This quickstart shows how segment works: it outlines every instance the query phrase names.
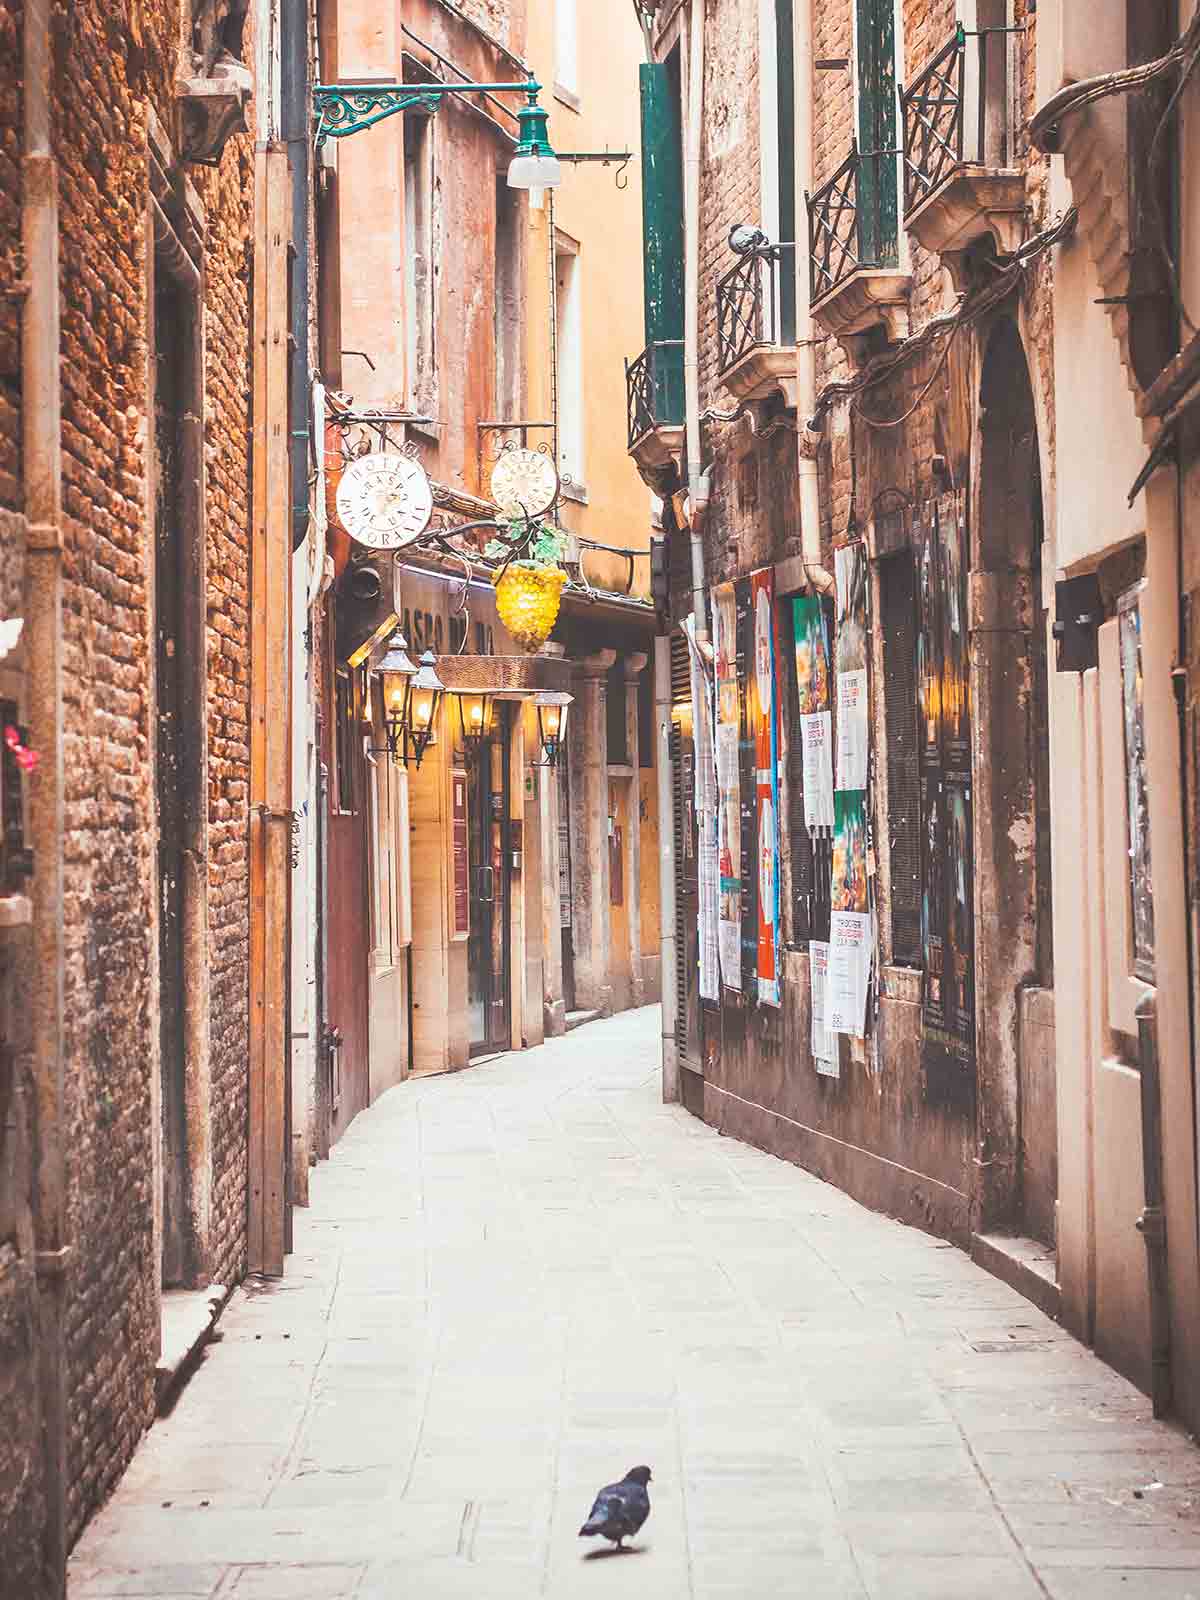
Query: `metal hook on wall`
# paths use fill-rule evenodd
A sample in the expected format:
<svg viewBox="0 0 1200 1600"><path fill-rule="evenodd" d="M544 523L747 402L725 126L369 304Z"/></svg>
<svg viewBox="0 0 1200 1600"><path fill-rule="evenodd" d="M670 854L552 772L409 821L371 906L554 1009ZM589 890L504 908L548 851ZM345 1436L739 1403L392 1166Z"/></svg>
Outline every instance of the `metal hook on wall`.
<svg viewBox="0 0 1200 1600"><path fill-rule="evenodd" d="M627 174L627 170L629 165L629 158L626 158L619 167L615 175L615 185L618 190L623 191L627 189L629 182Z"/></svg>

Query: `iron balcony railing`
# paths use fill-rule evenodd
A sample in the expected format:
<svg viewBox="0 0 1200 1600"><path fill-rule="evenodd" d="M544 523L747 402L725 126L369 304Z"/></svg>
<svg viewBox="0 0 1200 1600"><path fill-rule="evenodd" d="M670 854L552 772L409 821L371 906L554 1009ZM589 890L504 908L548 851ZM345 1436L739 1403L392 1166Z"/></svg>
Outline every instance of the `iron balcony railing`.
<svg viewBox="0 0 1200 1600"><path fill-rule="evenodd" d="M785 345L795 341L794 281L791 277L794 245L773 246L772 252L743 257L719 281L717 287L717 323L719 370L725 374L755 347Z"/></svg>
<svg viewBox="0 0 1200 1600"><path fill-rule="evenodd" d="M631 451L639 440L655 428L682 424L684 415L683 340L654 341L632 362L626 360L628 447Z"/></svg>
<svg viewBox="0 0 1200 1600"><path fill-rule="evenodd" d="M991 28L969 34L960 23L953 36L916 78L899 92L904 148L904 199L906 216L964 164L1003 166L1008 158L1007 63L1003 36L1017 29ZM971 37L977 42L975 51L968 48Z"/></svg>
<svg viewBox="0 0 1200 1600"><path fill-rule="evenodd" d="M846 160L823 186L806 197L809 229L810 291L812 302L818 302L860 268L893 268L898 260L895 209L895 149L861 153L855 141Z"/></svg>

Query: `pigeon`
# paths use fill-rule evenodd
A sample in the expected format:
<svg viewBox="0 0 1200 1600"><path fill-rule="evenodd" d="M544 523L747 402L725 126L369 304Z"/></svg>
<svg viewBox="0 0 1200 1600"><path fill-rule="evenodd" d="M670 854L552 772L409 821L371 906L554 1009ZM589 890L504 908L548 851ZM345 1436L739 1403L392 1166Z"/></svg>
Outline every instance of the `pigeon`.
<svg viewBox="0 0 1200 1600"><path fill-rule="evenodd" d="M646 1486L651 1479L651 1469L644 1465L631 1468L622 1481L606 1486L599 1491L587 1520L578 1532L580 1537L602 1536L614 1543L617 1550L623 1550L622 1541L635 1535L647 1519L650 1511L650 1503Z"/></svg>
<svg viewBox="0 0 1200 1600"><path fill-rule="evenodd" d="M754 225L742 223L734 225L730 232L728 242L730 249L739 256L750 256L771 253L773 248L769 239L762 229Z"/></svg>

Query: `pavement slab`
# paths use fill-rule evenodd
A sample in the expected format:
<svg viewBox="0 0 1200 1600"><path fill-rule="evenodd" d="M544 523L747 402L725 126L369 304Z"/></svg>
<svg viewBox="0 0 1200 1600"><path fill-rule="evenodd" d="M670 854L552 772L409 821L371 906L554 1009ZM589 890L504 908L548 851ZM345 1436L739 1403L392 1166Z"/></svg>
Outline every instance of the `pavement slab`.
<svg viewBox="0 0 1200 1600"><path fill-rule="evenodd" d="M395 1088L359 1117L311 1182L311 1208L298 1212L286 1279L242 1286L171 1414L154 1425L113 1498L87 1528L72 1558L68 1600L525 1600L807 1598L837 1600L1200 1600L1200 1453L1180 1431L1153 1420L1147 1400L1025 1300L953 1247L868 1210L803 1171L717 1133L660 1097L656 1008L589 1023L543 1047ZM653 1468L652 1517L626 1554L577 1538L596 1488L643 1460Z"/></svg>

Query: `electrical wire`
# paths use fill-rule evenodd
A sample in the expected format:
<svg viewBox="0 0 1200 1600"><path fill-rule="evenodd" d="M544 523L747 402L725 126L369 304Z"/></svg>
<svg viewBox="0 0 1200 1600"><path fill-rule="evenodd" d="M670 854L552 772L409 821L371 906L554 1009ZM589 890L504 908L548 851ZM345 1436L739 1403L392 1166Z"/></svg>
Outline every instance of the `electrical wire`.
<svg viewBox="0 0 1200 1600"><path fill-rule="evenodd" d="M956 335L961 328L970 325L1008 297L1020 282L1028 267L1040 256L1073 233L1078 221L1078 209L1073 204L1056 220L1025 243L1009 257L998 263L998 279L986 288L961 296L953 310L936 317L852 380L827 384L820 393L808 428L819 432L829 409L842 400L855 401L857 396L885 381L903 365L931 345L941 333ZM949 355L950 338L935 371L912 407L900 419L874 418L855 406L855 411L868 425L878 428L894 427L908 418L926 396Z"/></svg>

